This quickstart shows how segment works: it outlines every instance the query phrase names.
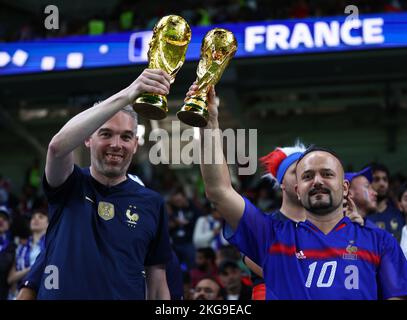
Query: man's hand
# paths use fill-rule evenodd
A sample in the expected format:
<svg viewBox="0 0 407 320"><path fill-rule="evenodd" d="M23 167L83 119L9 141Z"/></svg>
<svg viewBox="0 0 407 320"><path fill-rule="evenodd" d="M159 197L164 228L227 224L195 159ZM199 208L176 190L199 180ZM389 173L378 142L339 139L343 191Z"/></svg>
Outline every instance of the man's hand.
<svg viewBox="0 0 407 320"><path fill-rule="evenodd" d="M19 292L16 298L16 300L36 300L36 292L32 289L27 287L23 287Z"/></svg>
<svg viewBox="0 0 407 320"><path fill-rule="evenodd" d="M169 92L171 79L169 75L165 72L159 69L145 69L137 79L129 86L125 89L125 93L128 98L128 104L132 104L139 95L143 93L150 93L163 95L167 95Z"/></svg>
<svg viewBox="0 0 407 320"><path fill-rule="evenodd" d="M353 222L360 224L362 227L364 224L364 220L362 216L358 213L357 208L354 202L350 196L347 196L345 199L346 203L344 204L345 210L344 214Z"/></svg>
<svg viewBox="0 0 407 320"><path fill-rule="evenodd" d="M218 128L218 115L219 99L216 95L215 87L214 86L210 86L207 96L208 100L207 101L207 106L209 114L209 116L208 123L206 128ZM186 95L187 96L184 101L186 101L188 98L193 96L197 94L198 86L196 81L190 86L189 90Z"/></svg>

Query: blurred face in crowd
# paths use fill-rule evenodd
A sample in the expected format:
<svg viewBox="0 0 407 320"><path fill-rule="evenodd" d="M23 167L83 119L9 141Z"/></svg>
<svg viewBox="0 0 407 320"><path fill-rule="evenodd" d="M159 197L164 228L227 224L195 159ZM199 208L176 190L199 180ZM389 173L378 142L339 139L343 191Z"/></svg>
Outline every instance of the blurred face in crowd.
<svg viewBox="0 0 407 320"><path fill-rule="evenodd" d="M399 203L401 211L405 214L407 215L407 191L405 191L402 195ZM407 218L407 216L405 217Z"/></svg>
<svg viewBox="0 0 407 320"><path fill-rule="evenodd" d="M379 200L381 200L387 198L389 186L389 180L386 172L384 171L378 170L374 172L373 171L373 176L372 185L373 189L377 192L377 196Z"/></svg>
<svg viewBox="0 0 407 320"><path fill-rule="evenodd" d="M337 158L328 152L322 151L315 151L306 155L298 164L296 169L297 183L296 190L302 204L305 209L313 214L322 216L333 212L341 206L343 201L344 196L348 193L348 182L344 180L344 172L341 164Z"/></svg>
<svg viewBox="0 0 407 320"><path fill-rule="evenodd" d="M201 279L203 280L199 281L195 288L193 295L193 300L217 300L221 299L220 292L221 289L219 285L214 280L210 279Z"/></svg>
<svg viewBox="0 0 407 320"><path fill-rule="evenodd" d="M350 188L349 192L357 207L367 213L377 210L377 194L375 190L371 186L368 179L364 176L360 176L353 178L350 184Z"/></svg>
<svg viewBox="0 0 407 320"><path fill-rule="evenodd" d="M98 129L90 138L85 141L85 145L90 148L91 160L91 165L95 172L105 177L113 179L124 177L131 162L133 156L137 149L137 142L138 140L135 133L136 120L127 113L125 112L119 112Z"/></svg>
<svg viewBox="0 0 407 320"><path fill-rule="evenodd" d="M207 259L203 253L198 251L196 254L195 262L198 269L202 270L206 270L210 265L211 263L210 259Z"/></svg>
<svg viewBox="0 0 407 320"><path fill-rule="evenodd" d="M213 218L217 220L222 220L222 217L219 212L215 209L213 209L211 213Z"/></svg>
<svg viewBox="0 0 407 320"><path fill-rule="evenodd" d="M170 201L172 205L178 208L184 208L188 206L188 202L185 196L182 192L178 192L172 196Z"/></svg>
<svg viewBox="0 0 407 320"><path fill-rule="evenodd" d="M0 213L0 234L3 234L8 231L10 226L8 217L6 217L4 213Z"/></svg>
<svg viewBox="0 0 407 320"><path fill-rule="evenodd" d="M48 216L40 212L35 212L32 216L30 223L30 228L32 232L36 232L41 233L45 232L48 226Z"/></svg>
<svg viewBox="0 0 407 320"><path fill-rule="evenodd" d="M219 278L222 285L226 290L227 292L231 291L235 291L240 288L241 284L241 272L239 268L229 267L219 274Z"/></svg>
<svg viewBox="0 0 407 320"><path fill-rule="evenodd" d="M283 190L290 201L291 202L296 204L301 205L296 192L295 190L295 186L297 182L296 177L296 165L297 161L292 164L291 165L287 170L282 181L281 188Z"/></svg>
<svg viewBox="0 0 407 320"><path fill-rule="evenodd" d="M240 259L240 254L239 250L235 247L231 245L227 245L222 247L215 252L216 254L215 264L219 267L222 262L226 260L233 260L235 261Z"/></svg>
<svg viewBox="0 0 407 320"><path fill-rule="evenodd" d="M192 292L191 283L185 283L184 281L183 285L184 299L185 300L190 300L194 297L192 297Z"/></svg>

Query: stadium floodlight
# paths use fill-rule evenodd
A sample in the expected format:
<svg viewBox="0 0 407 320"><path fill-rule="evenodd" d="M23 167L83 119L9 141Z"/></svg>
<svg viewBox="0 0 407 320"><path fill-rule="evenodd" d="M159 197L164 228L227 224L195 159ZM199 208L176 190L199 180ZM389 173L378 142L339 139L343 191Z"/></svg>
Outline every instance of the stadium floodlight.
<svg viewBox="0 0 407 320"><path fill-rule="evenodd" d="M55 57L50 56L46 56L42 58L41 63L41 69L45 71L53 70L55 66Z"/></svg>
<svg viewBox="0 0 407 320"><path fill-rule="evenodd" d="M74 53L69 53L67 57L67 68L72 69L78 69L82 67L83 63L83 54L78 52L72 52Z"/></svg>
<svg viewBox="0 0 407 320"><path fill-rule="evenodd" d="M28 58L28 53L25 51L18 49L14 54L12 58L12 61L16 66L21 67L25 64Z"/></svg>
<svg viewBox="0 0 407 320"><path fill-rule="evenodd" d="M99 52L100 54L104 54L108 53L109 49L109 46L105 44L101 45L99 48Z"/></svg>
<svg viewBox="0 0 407 320"><path fill-rule="evenodd" d="M0 67L4 67L5 66L9 63L11 59L10 55L6 52L0 52Z"/></svg>

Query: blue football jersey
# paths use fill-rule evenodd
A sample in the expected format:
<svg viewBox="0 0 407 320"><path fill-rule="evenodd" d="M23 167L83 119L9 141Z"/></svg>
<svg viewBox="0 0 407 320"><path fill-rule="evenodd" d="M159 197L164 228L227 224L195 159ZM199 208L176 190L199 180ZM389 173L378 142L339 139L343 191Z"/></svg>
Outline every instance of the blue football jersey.
<svg viewBox="0 0 407 320"><path fill-rule="evenodd" d="M101 184L91 177L89 168L83 169L75 166L73 172L63 185L55 189L50 188L44 176L43 182L44 188L49 204L50 223L46 235L46 253L44 259L44 272L38 294L38 299L145 299L145 275L144 266L161 264L165 264L172 258L168 230L168 220L163 199L159 194L142 186L130 178L117 185L109 187Z"/></svg>
<svg viewBox="0 0 407 320"><path fill-rule="evenodd" d="M266 299L372 299L396 297L407 295L407 262L396 240L388 233L378 228L364 227L352 222L346 216L326 235L309 221L296 223L290 220L280 221L266 215L253 205L248 199L244 198L245 202L245 210L237 228L234 232L226 223L224 229L224 236L242 252L263 268L264 277L267 291Z"/></svg>
<svg viewBox="0 0 407 320"><path fill-rule="evenodd" d="M391 201L389 201L386 209L382 212L378 212L371 214L367 215L367 220L368 220L376 224L380 228L385 230L389 232L400 242L401 238L402 229L405 224L405 220L403 215L394 205Z"/></svg>

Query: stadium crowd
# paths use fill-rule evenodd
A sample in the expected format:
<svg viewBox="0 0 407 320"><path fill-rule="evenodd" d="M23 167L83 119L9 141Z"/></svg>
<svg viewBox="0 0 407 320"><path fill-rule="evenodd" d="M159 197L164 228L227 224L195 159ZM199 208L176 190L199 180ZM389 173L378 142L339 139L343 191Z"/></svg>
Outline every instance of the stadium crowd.
<svg viewBox="0 0 407 320"><path fill-rule="evenodd" d="M227 242L221 232L223 222L218 212L206 199L203 190L202 181L182 183L176 176L173 170L166 169L165 174L141 175L146 185L160 192L165 197L169 219L169 230L172 246L179 262L179 279L182 275L183 288L174 288L173 299L207 299L248 300L252 299L253 275L238 250ZM37 160L27 169L25 183L21 191L15 194L12 181L4 174L0 174L0 299L15 299L22 280L43 248L43 240L48 223L47 214L47 204L41 189L42 170ZM407 178L401 174L391 174L385 165L371 164L373 177L371 185L376 193L376 202L368 213L367 219L391 233L401 244L407 259ZM265 212L272 212L281 206L281 191L267 178L259 179L253 176L234 181L234 187ZM173 271L167 278L170 286L176 277ZM136 166L128 171L139 173Z"/></svg>
<svg viewBox="0 0 407 320"><path fill-rule="evenodd" d="M36 14L29 14L17 28L7 25L5 20L0 23L0 42L23 41L47 38L62 37L73 35L96 35L128 31L151 30L159 18L169 14L178 14L185 18L191 26L204 26L214 24L244 22L267 20L299 18L343 15L345 6L356 5L360 14L365 14L381 12L400 12L407 9L406 0L385 0L375 1L361 0L357 1L343 0L330 1L314 0L291 0L287 1L279 0L207 0L204 4L191 0L183 0L175 2L164 1L159 3L127 0L123 0L112 10L108 12L102 12L90 17L87 12L73 16L64 15L61 8L59 30L48 30L43 27L44 14L42 10Z"/></svg>
<svg viewBox="0 0 407 320"><path fill-rule="evenodd" d="M206 198L202 178L192 181L186 181L177 176L174 170L167 168L153 168L148 163L130 168L129 173L135 174L148 187L158 192L164 197L169 220L168 226L172 248L176 255L175 270L167 270L167 279L173 299L200 299L249 300L253 298L254 276L238 249L228 243L222 233L223 222L219 213ZM0 41L19 41L84 34L96 35L108 33L151 29L161 16L174 13L181 15L192 25L208 25L222 23L342 15L347 5L358 5L359 13L390 12L404 11L407 7L403 0L353 1L292 0L288 1L244 0L207 0L203 8L201 3L191 0L169 1L152 4L124 0L111 12L85 19L71 17L67 20L62 17L60 30L48 31L42 26L43 12L12 31L0 23ZM19 193L7 176L7 172L0 173L0 299L15 299L24 278L44 247L44 238L48 223L48 205L42 189L43 168L37 159L26 171L25 182ZM375 201L366 208L368 221L392 234L400 244L407 258L407 178L401 174L392 172L384 164L370 164L372 175L371 186ZM233 187L264 212L272 212L279 209L282 203L282 191L266 178L260 179L256 176L233 176ZM350 168L346 171L357 171Z"/></svg>

